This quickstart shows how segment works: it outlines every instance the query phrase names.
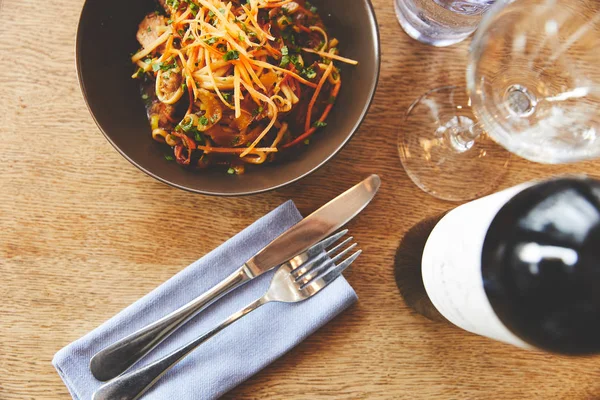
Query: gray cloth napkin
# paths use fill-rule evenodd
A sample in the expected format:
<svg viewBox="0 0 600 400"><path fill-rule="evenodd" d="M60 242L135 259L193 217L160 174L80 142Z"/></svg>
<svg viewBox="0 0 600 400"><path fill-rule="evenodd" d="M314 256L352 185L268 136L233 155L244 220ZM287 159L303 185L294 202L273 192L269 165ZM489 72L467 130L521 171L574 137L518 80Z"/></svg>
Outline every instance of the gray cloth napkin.
<svg viewBox="0 0 600 400"><path fill-rule="evenodd" d="M143 396L145 400L213 399L221 396L253 375L284 354L357 300L355 293L343 276L314 297L304 302L292 304L274 303L266 305L235 323L204 344L177 365ZM75 400L89 400L102 383L93 378L88 366L90 358L99 350L169 313L201 294L226 277L267 244L302 218L292 201L288 201L241 232L88 334L59 351L52 362ZM269 285L273 272L252 281L221 299L175 333L137 365L144 365L171 352L200 335L263 294Z"/></svg>

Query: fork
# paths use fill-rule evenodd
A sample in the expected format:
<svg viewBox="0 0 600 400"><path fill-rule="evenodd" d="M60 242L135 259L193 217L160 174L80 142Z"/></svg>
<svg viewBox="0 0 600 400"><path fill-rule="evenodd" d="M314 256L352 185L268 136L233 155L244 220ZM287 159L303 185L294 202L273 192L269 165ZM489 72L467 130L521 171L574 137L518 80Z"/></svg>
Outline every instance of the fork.
<svg viewBox="0 0 600 400"><path fill-rule="evenodd" d="M265 294L241 310L233 314L216 327L172 353L138 370L120 376L100 387L93 395L93 400L137 400L169 370L198 347L232 324L265 304L272 302L294 303L303 301L310 298L318 293L339 277L361 254L361 249L355 252L337 265L335 264L358 245L353 244L332 258L328 258L353 239L349 238L326 253L322 253L306 260L295 258L284 264L277 270Z"/></svg>
<svg viewBox="0 0 600 400"><path fill-rule="evenodd" d="M220 298L249 281L255 276L255 272L249 274L246 268L241 268L217 285L171 313L156 321L132 333L126 337L101 350L90 359L90 369L95 378L102 381L108 381L124 373L183 325ZM296 267L323 252L347 234L348 230L346 229L330 236L287 262Z"/></svg>

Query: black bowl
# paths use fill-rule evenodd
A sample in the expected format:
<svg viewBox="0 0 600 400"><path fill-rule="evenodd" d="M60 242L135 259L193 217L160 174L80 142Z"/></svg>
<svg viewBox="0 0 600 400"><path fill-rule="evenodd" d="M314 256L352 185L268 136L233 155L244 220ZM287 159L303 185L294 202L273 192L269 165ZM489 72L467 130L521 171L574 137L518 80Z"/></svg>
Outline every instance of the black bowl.
<svg viewBox="0 0 600 400"><path fill-rule="evenodd" d="M93 118L109 142L129 161L143 171L159 180L179 188L199 193L226 196L253 194L279 188L303 178L317 169L339 152L357 130L367 112L375 92L380 69L380 49L377 23L370 0L312 0L332 35L339 39L340 54L358 61L358 66L342 65L342 87L336 103L327 120L328 125L314 134L309 146L301 146L299 156L291 160L273 165L251 166L244 175L230 176L221 170L189 171L165 159L165 147L151 139L151 131L140 95L138 81L131 79L133 69L129 55L140 47L135 38L138 24L147 13L155 9L154 0L87 0L83 8L78 29L76 50L78 75L83 94Z"/></svg>

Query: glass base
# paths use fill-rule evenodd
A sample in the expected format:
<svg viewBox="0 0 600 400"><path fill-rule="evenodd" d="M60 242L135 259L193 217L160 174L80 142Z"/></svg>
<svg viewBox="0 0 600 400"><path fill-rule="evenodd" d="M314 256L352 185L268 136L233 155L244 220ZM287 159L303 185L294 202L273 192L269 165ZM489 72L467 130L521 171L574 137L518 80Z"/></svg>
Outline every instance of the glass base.
<svg viewBox="0 0 600 400"><path fill-rule="evenodd" d="M452 201L467 201L483 196L493 191L507 170L510 153L490 139L479 127L470 107L470 101L465 88L450 86L432 90L417 100L409 109L398 137L398 150L403 165L408 175L416 185L426 192L440 199Z"/></svg>
<svg viewBox="0 0 600 400"><path fill-rule="evenodd" d="M395 8L398 21L405 32L412 38L426 44L438 47L446 47L460 42L464 40L474 32L476 25L471 28L466 28L459 25L455 30L436 22L434 18L435 14L432 13L431 17L427 17L427 12L423 10L419 10L418 6L414 0L394 0ZM438 6L437 8L451 15L451 11L444 10Z"/></svg>

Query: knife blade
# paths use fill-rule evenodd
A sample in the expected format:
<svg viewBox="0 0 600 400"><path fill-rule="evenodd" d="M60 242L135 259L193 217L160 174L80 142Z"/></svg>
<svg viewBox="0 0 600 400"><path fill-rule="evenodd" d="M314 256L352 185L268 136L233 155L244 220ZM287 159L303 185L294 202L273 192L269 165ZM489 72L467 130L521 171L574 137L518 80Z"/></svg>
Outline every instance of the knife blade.
<svg viewBox="0 0 600 400"><path fill-rule="evenodd" d="M307 250L330 235L350 221L368 205L377 193L381 182L377 174L371 176L318 209L282 234L251 258L241 267L217 285L190 302L157 321L133 333L98 352L90 361L90 370L97 380L107 381L124 373L180 327L210 305L228 293L257 277L284 263Z"/></svg>
<svg viewBox="0 0 600 400"><path fill-rule="evenodd" d="M308 216L279 236L244 264L253 276L258 276L289 260L330 235L350 221L368 205L377 193L381 182L378 175L372 175L366 179L329 202Z"/></svg>

